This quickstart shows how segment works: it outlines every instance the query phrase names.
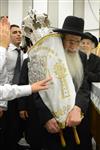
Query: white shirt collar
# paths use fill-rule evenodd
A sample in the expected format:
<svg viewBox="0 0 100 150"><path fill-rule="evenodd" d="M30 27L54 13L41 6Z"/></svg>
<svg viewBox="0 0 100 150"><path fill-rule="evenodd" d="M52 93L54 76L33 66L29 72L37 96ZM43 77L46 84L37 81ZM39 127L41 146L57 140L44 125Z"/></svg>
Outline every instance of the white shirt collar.
<svg viewBox="0 0 100 150"><path fill-rule="evenodd" d="M16 49L17 48L14 44L10 43L8 49L8 50L12 51Z"/></svg>

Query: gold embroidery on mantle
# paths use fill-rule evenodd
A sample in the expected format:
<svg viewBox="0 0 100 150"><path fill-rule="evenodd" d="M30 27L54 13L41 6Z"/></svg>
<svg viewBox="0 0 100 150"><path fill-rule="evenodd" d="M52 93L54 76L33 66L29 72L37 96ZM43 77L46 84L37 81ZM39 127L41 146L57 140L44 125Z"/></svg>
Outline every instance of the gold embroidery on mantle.
<svg viewBox="0 0 100 150"><path fill-rule="evenodd" d="M28 51L29 52L34 49L34 48L39 46L46 40L50 37L56 37L54 38L58 37L61 37L63 35L56 33L52 33L50 34L49 34L43 37L32 46Z"/></svg>
<svg viewBox="0 0 100 150"><path fill-rule="evenodd" d="M63 63L60 61L60 63L56 63L54 66L54 71L58 79L60 80L61 86L62 98L64 98L70 96L67 85L66 76L66 70L65 72L66 68L65 70Z"/></svg>

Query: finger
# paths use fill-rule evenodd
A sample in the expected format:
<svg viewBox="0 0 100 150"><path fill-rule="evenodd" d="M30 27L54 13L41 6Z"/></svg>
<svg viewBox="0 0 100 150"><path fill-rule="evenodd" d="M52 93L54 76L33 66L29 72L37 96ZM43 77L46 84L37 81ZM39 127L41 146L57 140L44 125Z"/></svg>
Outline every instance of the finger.
<svg viewBox="0 0 100 150"><path fill-rule="evenodd" d="M40 81L41 84L45 84L50 81L51 81L52 78L50 77L46 79Z"/></svg>
<svg viewBox="0 0 100 150"><path fill-rule="evenodd" d="M3 112L0 112L0 119L3 115Z"/></svg>
<svg viewBox="0 0 100 150"><path fill-rule="evenodd" d="M4 22L8 22L8 16L3 16L1 20Z"/></svg>
<svg viewBox="0 0 100 150"><path fill-rule="evenodd" d="M7 17L6 16L2 18L1 22L3 26L7 28L8 26L10 29L10 24Z"/></svg>
<svg viewBox="0 0 100 150"><path fill-rule="evenodd" d="M26 112L26 118L30 117L28 116L28 112Z"/></svg>
<svg viewBox="0 0 100 150"><path fill-rule="evenodd" d="M45 85L43 85L39 88L42 90L47 90L49 88L48 85L43 86Z"/></svg>
<svg viewBox="0 0 100 150"><path fill-rule="evenodd" d="M22 119L25 120L26 120L26 118L25 113L23 116L22 114Z"/></svg>
<svg viewBox="0 0 100 150"><path fill-rule="evenodd" d="M60 131L58 127L54 127L54 128L53 132L56 133L58 133Z"/></svg>
<svg viewBox="0 0 100 150"><path fill-rule="evenodd" d="M8 23L8 19L4 16L1 20L2 25L4 25Z"/></svg>
<svg viewBox="0 0 100 150"><path fill-rule="evenodd" d="M54 127L48 129L47 128L48 132L53 133L58 133L60 131L58 130Z"/></svg>
<svg viewBox="0 0 100 150"><path fill-rule="evenodd" d="M47 82L52 80L52 77L48 77L48 78L44 80L44 83L48 83Z"/></svg>
<svg viewBox="0 0 100 150"><path fill-rule="evenodd" d="M59 126L56 121L55 121L53 125L54 125L54 128L55 132L59 132L60 130Z"/></svg>
<svg viewBox="0 0 100 150"><path fill-rule="evenodd" d="M20 114L20 116L23 120L24 117L23 114Z"/></svg>

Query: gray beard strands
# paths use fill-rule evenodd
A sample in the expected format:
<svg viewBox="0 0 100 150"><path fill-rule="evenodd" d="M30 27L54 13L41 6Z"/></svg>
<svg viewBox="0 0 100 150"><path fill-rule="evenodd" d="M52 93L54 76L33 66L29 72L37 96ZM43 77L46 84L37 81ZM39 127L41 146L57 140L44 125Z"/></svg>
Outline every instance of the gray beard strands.
<svg viewBox="0 0 100 150"><path fill-rule="evenodd" d="M83 79L83 66L78 52L71 53L69 52L65 49L65 54L67 62L68 67L73 80L75 87L75 89L77 92L82 83Z"/></svg>

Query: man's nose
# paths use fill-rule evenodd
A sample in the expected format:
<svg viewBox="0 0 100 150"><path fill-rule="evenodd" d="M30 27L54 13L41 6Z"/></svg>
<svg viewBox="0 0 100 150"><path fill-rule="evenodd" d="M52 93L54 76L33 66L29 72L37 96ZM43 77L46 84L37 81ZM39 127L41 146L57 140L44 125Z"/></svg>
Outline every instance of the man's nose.
<svg viewBox="0 0 100 150"><path fill-rule="evenodd" d="M17 35L21 35L21 34L18 30Z"/></svg>

